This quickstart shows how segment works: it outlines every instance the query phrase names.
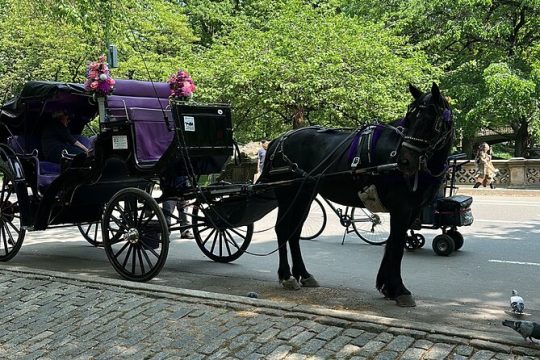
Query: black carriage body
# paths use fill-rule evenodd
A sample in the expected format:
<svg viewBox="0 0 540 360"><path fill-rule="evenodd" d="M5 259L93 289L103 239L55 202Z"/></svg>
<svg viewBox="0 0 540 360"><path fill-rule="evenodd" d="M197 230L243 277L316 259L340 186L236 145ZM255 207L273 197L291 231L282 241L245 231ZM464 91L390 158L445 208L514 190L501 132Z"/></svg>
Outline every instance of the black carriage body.
<svg viewBox="0 0 540 360"><path fill-rule="evenodd" d="M202 175L220 172L233 152L231 109L228 104L204 104L169 101L169 86L165 83L153 83L136 81L118 80L114 94L106 99L104 119L101 124L103 138L107 137L108 144L106 148L109 153L119 154L129 160L130 172L146 176L170 177L188 175Z"/></svg>
<svg viewBox="0 0 540 360"><path fill-rule="evenodd" d="M436 197L432 203L425 206L421 209L418 219L413 224L412 229L417 230L424 228L438 229L453 228L472 225L474 219L472 213L471 206L473 199L471 196L459 195L454 195L457 188L455 184L455 175L458 170L463 164L457 164L457 160L463 157L464 153L449 158L449 173L445 175L445 179Z"/></svg>
<svg viewBox="0 0 540 360"><path fill-rule="evenodd" d="M118 80L115 92L104 100L104 116L100 123L100 131L95 138L94 156L90 158L76 157L61 165L48 163L42 157L40 138L42 123L50 120L54 111L66 109L75 116L70 126L71 134L80 135L84 125L97 116L99 110L98 101L87 93L82 85L50 82L28 82L19 95L3 105L0 119L3 126L0 141L0 158L16 176L16 190L21 212L21 225L31 230L43 230L52 225L73 224L99 221L105 205L115 193L129 186L147 191L162 176L173 178L194 173L198 175L221 171L233 150L231 115L230 107L226 105L207 105L175 103L170 111L168 84L123 80ZM195 128L185 125L184 120L194 119Z"/></svg>

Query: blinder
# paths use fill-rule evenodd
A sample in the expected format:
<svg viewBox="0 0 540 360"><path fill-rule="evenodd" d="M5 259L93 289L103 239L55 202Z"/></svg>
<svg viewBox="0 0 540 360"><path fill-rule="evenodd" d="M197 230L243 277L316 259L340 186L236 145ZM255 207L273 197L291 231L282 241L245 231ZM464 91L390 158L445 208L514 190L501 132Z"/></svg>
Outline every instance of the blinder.
<svg viewBox="0 0 540 360"><path fill-rule="evenodd" d="M433 152L443 147L446 143L452 130L452 126L444 126L452 123L452 113L450 109L445 107L443 111L442 112L435 104L411 106L405 117L413 116L419 119L422 110L424 110L433 107L436 117L433 130L436 135L431 140L411 136L406 134L408 129L405 129L404 141L403 141L402 146L416 152L421 156L427 157L429 158ZM445 127L447 131L443 131Z"/></svg>

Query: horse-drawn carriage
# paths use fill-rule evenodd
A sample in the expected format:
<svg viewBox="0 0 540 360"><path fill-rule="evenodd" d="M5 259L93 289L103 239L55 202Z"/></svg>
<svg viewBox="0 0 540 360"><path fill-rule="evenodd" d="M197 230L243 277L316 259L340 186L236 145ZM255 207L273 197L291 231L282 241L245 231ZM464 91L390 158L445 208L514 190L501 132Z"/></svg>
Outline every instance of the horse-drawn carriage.
<svg viewBox="0 0 540 360"><path fill-rule="evenodd" d="M28 82L19 96L9 101L2 107L0 137L0 261L6 261L14 257L20 249L27 231L37 231L60 226L86 225L100 223L104 250L115 270L126 279L147 281L159 273L167 259L170 231L183 229L183 225L168 223L161 206L166 201L187 201L193 206L192 225L197 244L206 255L215 261L228 262L237 259L248 248L253 231L253 223L278 206L278 217L275 228L278 240L279 260L278 276L284 287L319 286L304 265L298 240L312 201L317 193L345 206L384 208L391 214L391 229L375 285L386 296L396 300L400 306L414 306L414 299L401 281L400 266L408 230L419 210L435 197L447 168L447 159L452 143L454 128L450 106L435 83L427 94L411 85L409 89L414 99L404 118L392 124L374 126L371 131L309 127L289 132L271 142L261 176L256 184L226 184L196 185L199 176L219 172L233 152L231 113L228 105L194 104L169 99L169 84L124 80L117 82L113 95L96 98L87 93L82 85L45 82ZM84 126L99 113L99 130L94 138L92 154L64 155L60 164L45 162L40 147L40 135L43 126L57 109L66 109L74 115L70 131L79 136ZM181 186L178 177L189 177L192 186ZM291 249L292 269L288 265L286 243Z"/></svg>
<svg viewBox="0 0 540 360"><path fill-rule="evenodd" d="M243 185L208 186L196 192L194 187L178 188L176 178L186 176L194 183L197 176L219 172L233 153L231 114L230 106L221 104L195 104L169 100L169 84L122 80L118 80L113 95L97 99L89 94L82 85L33 81L26 84L19 95L6 103L1 112L0 174L2 181L0 192L0 260L6 261L14 257L20 249L27 231L37 231L55 227L78 225L86 239L94 245L103 245L110 261L119 274L131 280L146 281L157 275L165 263L169 247L169 232L183 227L173 220L169 225L161 206L164 201L186 200L193 206L192 223L196 242L206 255L216 261L226 262L235 260L245 251L251 240L253 223L258 218L251 213L248 222L243 217L246 211L217 211L220 207L228 209L242 204L245 210L258 200L255 194L248 199ZM92 149L91 153L73 156L64 151L60 164L44 161L40 138L43 127L52 120L52 114L61 109L71 114L70 132ZM92 140L81 135L84 127L99 114L99 129ZM99 224L102 228L102 239L98 240L87 228Z"/></svg>

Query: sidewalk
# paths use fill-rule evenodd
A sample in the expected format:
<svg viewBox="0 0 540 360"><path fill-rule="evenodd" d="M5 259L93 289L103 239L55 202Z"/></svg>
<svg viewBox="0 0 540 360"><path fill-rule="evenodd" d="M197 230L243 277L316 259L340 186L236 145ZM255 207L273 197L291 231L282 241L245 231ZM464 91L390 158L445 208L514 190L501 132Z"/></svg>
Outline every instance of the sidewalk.
<svg viewBox="0 0 540 360"><path fill-rule="evenodd" d="M481 188L473 188L472 185L458 185L457 195L482 196L506 196L525 197L540 196L540 188L513 188L498 186L494 189L479 187Z"/></svg>
<svg viewBox="0 0 540 360"><path fill-rule="evenodd" d="M0 300L0 359L109 359L119 357L133 359L335 359L532 359L540 357L540 347L526 343L518 334L509 329L506 337L471 330L380 317L294 304L255 299L111 279L97 279L92 277L48 271L39 273L25 268L0 269L2 296Z"/></svg>

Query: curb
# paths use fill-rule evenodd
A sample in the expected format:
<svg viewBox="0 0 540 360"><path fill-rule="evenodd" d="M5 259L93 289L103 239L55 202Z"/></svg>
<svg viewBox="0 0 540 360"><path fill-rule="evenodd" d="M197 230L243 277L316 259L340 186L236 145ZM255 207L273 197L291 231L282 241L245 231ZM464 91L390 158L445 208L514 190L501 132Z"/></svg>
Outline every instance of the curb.
<svg viewBox="0 0 540 360"><path fill-rule="evenodd" d="M517 189L509 188L481 189L481 188L463 187L462 186L457 188L457 195L482 196L500 196L529 197L540 196L540 189L523 189L515 188Z"/></svg>
<svg viewBox="0 0 540 360"><path fill-rule="evenodd" d="M435 342L470 345L476 348L509 353L540 357L540 349L533 344L524 343L518 344L497 333L485 332L455 327L411 321L405 321L401 319L362 314L341 310L336 310L308 305L304 305L261 299L252 299L234 295L221 294L197 290L174 288L169 286L134 282L118 279L97 278L85 275L64 273L55 271L43 270L36 270L20 266L11 266L7 268L1 268L0 272L9 272L31 279L60 281L100 289L104 286L111 287L113 291L123 290L149 296L177 299L193 303L200 303L215 307L257 312L275 316L292 317L311 320L324 324L348 328L356 328L368 331L386 332L398 335L407 335L419 339L425 339Z"/></svg>

